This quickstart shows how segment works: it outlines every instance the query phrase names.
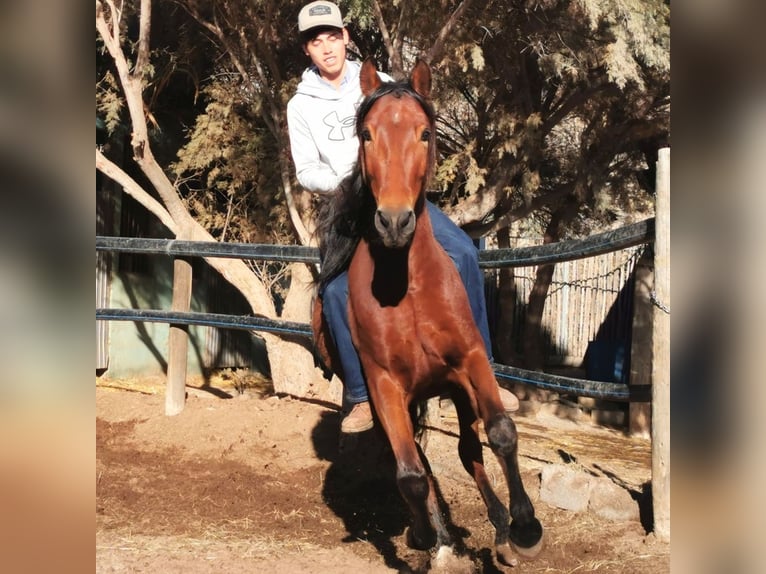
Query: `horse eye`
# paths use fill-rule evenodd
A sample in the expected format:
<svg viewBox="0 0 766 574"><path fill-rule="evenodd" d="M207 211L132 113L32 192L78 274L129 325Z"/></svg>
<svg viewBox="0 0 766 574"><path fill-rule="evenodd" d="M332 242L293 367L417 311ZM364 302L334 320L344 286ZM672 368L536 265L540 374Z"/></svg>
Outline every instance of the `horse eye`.
<svg viewBox="0 0 766 574"><path fill-rule="evenodd" d="M372 140L372 138L371 134L368 129L364 129L361 134L361 137L363 141L368 142Z"/></svg>
<svg viewBox="0 0 766 574"><path fill-rule="evenodd" d="M429 141L431 136L431 131L427 129L423 131L421 135L421 141Z"/></svg>

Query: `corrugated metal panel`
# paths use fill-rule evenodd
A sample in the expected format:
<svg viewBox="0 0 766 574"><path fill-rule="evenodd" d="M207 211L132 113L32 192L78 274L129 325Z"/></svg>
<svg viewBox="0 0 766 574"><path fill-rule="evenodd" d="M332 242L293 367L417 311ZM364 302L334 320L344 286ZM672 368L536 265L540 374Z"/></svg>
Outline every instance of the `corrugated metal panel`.
<svg viewBox="0 0 766 574"><path fill-rule="evenodd" d="M114 216L117 188L113 183L108 181L101 173L97 171L96 178L96 235L113 234ZM110 282L112 254L105 252L96 252L96 307L109 308L111 280ZM109 364L109 323L104 321L96 321L96 370L108 369Z"/></svg>
<svg viewBox="0 0 766 574"><path fill-rule="evenodd" d="M247 331L239 331L210 327L206 329L205 346L205 363L208 368L252 367L253 355L251 336Z"/></svg>
<svg viewBox="0 0 766 574"><path fill-rule="evenodd" d="M221 368L252 367L253 363L254 347L252 336L249 332L245 331L206 327L204 353L204 362L206 367L214 369ZM244 315L249 313L250 309L239 292L217 273L208 267L204 277L206 285L208 311L213 313L236 314Z"/></svg>
<svg viewBox="0 0 766 574"><path fill-rule="evenodd" d="M106 308L109 307L109 289L110 285L109 276L109 254L104 252L97 252L96 257L96 307ZM109 362L108 336L109 330L109 323L105 321L96 321L96 370L108 368Z"/></svg>

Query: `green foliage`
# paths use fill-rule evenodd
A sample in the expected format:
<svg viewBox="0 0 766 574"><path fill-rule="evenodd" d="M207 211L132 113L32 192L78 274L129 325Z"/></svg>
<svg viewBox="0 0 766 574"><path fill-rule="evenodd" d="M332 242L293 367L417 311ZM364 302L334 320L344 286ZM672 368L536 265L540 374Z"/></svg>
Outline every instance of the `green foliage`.
<svg viewBox="0 0 766 574"><path fill-rule="evenodd" d="M529 205L541 205L530 214L545 219L560 206L576 201L580 206L570 226L571 233L587 233L589 228L644 215L651 206L652 179L651 172L655 151L669 140L669 5L661 0L529 0L512 4L497 1L475 6L465 19L467 25L455 31L437 72L437 104L443 119L441 126L443 162L438 181L450 202L494 189L498 196L494 213L486 214L478 232L486 232L505 212L529 216ZM484 175L486 186L474 189L464 174L470 163L464 157L469 152Z"/></svg>
<svg viewBox="0 0 766 574"><path fill-rule="evenodd" d="M600 55L609 77L622 90L630 81L643 88L644 84L641 69L641 64L662 72L669 72L669 32L668 9L664 3L641 0L580 0L578 3L588 22L591 32L596 33L605 38L612 37L610 42L605 43Z"/></svg>
<svg viewBox="0 0 766 574"><path fill-rule="evenodd" d="M438 167L435 174L435 181L439 187L444 187L448 184L453 184L458 181L461 183L466 194L472 194L477 192L485 183L486 169L482 168L478 165L474 156L474 152L475 142L472 142L460 151L445 158Z"/></svg>
<svg viewBox="0 0 766 574"><path fill-rule="evenodd" d="M344 15L346 23L361 30L371 30L375 31L376 27L373 6L373 0L348 0L336 2Z"/></svg>
<svg viewBox="0 0 766 574"><path fill-rule="evenodd" d="M434 61L435 102L439 115L439 146L441 157L434 183L443 193L443 203L456 207L481 195L496 194L491 213L477 213L473 232L486 233L517 218L532 217L544 222L567 201L579 204L568 233L576 234L632 217L643 217L651 205L654 153L669 141L670 20L667 0L500 0L473 3L446 35L440 33L462 2L458 0L378 2L391 42L385 44L372 0L338 0L360 56L374 56L385 70L398 56L406 71L417 56L429 53L437 40L444 42ZM304 0L218 0L209 3L181 0L176 3L156 3L153 24L152 80L147 88L147 106L163 138L164 155L191 210L218 237L237 240L291 242L281 179L291 176L284 110L307 60L297 44L296 16ZM122 100L107 69L97 81L97 112L112 131L120 122ZM222 30L219 38L202 24L214 24Z"/></svg>
<svg viewBox="0 0 766 574"><path fill-rule="evenodd" d="M200 94L207 103L203 113L197 116L194 127L187 134L187 142L178 152L178 160L170 166L180 183L188 206L198 220L215 236L222 240L260 242L285 241L287 231L286 211L274 183L278 178L269 148L270 141L255 108L244 98L237 82L217 80L204 88Z"/></svg>
<svg viewBox="0 0 766 574"><path fill-rule="evenodd" d="M116 131L121 121L121 113L124 107L124 101L120 94L117 82L111 72L107 71L102 78L96 85L96 111L98 116L102 118L108 133L112 134Z"/></svg>

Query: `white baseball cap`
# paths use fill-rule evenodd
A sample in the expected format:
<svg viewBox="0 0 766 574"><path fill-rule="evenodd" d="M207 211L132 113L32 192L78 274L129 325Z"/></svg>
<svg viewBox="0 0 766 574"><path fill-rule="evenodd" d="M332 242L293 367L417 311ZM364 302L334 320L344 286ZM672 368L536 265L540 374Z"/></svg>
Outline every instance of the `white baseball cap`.
<svg viewBox="0 0 766 574"><path fill-rule="evenodd" d="M338 7L334 3L322 0L318 0L305 5L299 13L298 20L298 30L302 33L313 28L323 27L344 28L342 16Z"/></svg>

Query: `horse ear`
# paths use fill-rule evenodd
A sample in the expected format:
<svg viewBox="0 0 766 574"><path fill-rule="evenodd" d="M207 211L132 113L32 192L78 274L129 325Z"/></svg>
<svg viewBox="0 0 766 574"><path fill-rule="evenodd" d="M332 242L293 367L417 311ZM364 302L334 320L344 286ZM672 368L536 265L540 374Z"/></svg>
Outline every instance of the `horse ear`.
<svg viewBox="0 0 766 574"><path fill-rule="evenodd" d="M360 73L360 83L362 92L365 97L371 94L380 87L381 83L380 77L378 76L376 67L374 61L370 56L363 63Z"/></svg>
<svg viewBox="0 0 766 574"><path fill-rule="evenodd" d="M431 72L428 64L424 59L419 59L412 71L410 78L410 82L414 90L419 94L426 99L430 98L431 88Z"/></svg>

